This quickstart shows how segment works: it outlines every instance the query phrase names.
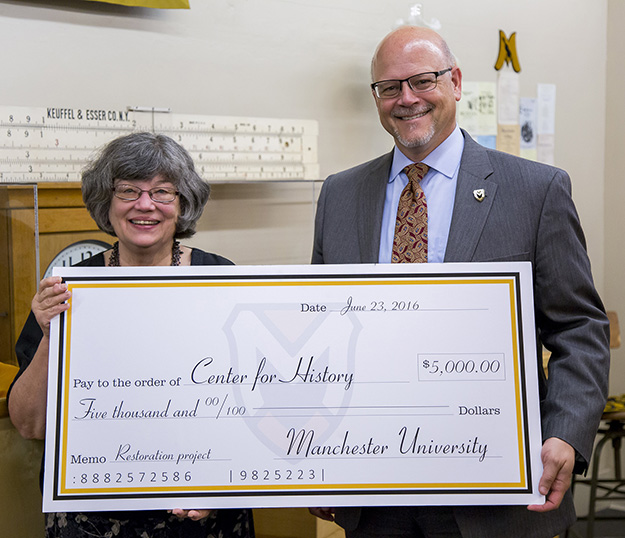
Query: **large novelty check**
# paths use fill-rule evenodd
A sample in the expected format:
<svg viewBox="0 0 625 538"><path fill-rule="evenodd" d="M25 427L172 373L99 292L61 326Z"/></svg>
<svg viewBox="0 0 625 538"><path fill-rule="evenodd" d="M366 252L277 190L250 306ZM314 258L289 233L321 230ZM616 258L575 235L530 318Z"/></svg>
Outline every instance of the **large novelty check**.
<svg viewBox="0 0 625 538"><path fill-rule="evenodd" d="M130 509L301 506L480 504L529 504L544 501L536 489L542 469L531 273L530 263L147 268L59 268L72 293L70 310L53 322L51 334L44 498L44 511Z"/></svg>

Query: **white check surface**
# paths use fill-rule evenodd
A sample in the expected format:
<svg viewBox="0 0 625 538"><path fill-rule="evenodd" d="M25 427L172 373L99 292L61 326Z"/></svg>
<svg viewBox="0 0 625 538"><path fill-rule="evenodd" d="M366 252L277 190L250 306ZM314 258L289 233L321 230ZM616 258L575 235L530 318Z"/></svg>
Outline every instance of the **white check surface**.
<svg viewBox="0 0 625 538"><path fill-rule="evenodd" d="M474 504L530 504L544 500L536 491L541 471L536 352L530 264L524 263L454 264L150 268L59 268L72 291L71 310L52 324L50 354L44 511L224 507Z"/></svg>

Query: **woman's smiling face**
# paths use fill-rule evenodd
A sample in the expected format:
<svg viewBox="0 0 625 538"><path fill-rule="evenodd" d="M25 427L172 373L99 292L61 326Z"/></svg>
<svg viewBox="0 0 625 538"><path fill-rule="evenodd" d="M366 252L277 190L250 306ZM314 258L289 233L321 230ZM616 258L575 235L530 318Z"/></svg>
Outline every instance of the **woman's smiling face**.
<svg viewBox="0 0 625 538"><path fill-rule="evenodd" d="M180 204L178 195L171 203L154 202L147 192L142 192L137 200L127 201L113 195L109 212L109 219L117 237L122 245L129 250L140 254L147 251L158 252L162 249L170 251L176 230L176 225L180 212ZM128 185L146 191L160 187L176 190L175 186L169 181L158 175L149 180L130 180L116 179L114 185Z"/></svg>

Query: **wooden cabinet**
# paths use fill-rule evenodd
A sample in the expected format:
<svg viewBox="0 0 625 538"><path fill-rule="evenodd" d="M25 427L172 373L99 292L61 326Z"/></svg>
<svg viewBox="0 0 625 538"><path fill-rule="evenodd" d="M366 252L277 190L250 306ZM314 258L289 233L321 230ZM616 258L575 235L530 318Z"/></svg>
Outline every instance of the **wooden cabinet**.
<svg viewBox="0 0 625 538"><path fill-rule="evenodd" d="M15 342L28 315L32 298L37 289L38 277L42 278L48 265L62 249L77 241L88 239L97 239L111 243L112 238L99 230L83 205L79 183L42 183L38 185L0 185L0 361L16 365L14 350ZM39 264L39 273L37 273L37 256Z"/></svg>

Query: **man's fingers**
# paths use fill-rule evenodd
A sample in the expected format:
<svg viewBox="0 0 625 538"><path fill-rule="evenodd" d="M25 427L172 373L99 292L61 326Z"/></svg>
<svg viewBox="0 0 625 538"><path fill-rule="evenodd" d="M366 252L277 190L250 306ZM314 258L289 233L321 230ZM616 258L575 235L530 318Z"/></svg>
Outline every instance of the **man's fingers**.
<svg viewBox="0 0 625 538"><path fill-rule="evenodd" d="M334 522L334 509L326 507L316 507L314 508L309 508L310 513L315 516L321 519Z"/></svg>
<svg viewBox="0 0 625 538"><path fill-rule="evenodd" d="M539 492L547 497L544 505L532 505L528 506L528 510L539 512L545 512L557 509L560 505L566 492L570 486L575 459L575 451L569 444L558 438L549 438L544 442L541 454L541 458L543 462L543 473L539 482Z"/></svg>

